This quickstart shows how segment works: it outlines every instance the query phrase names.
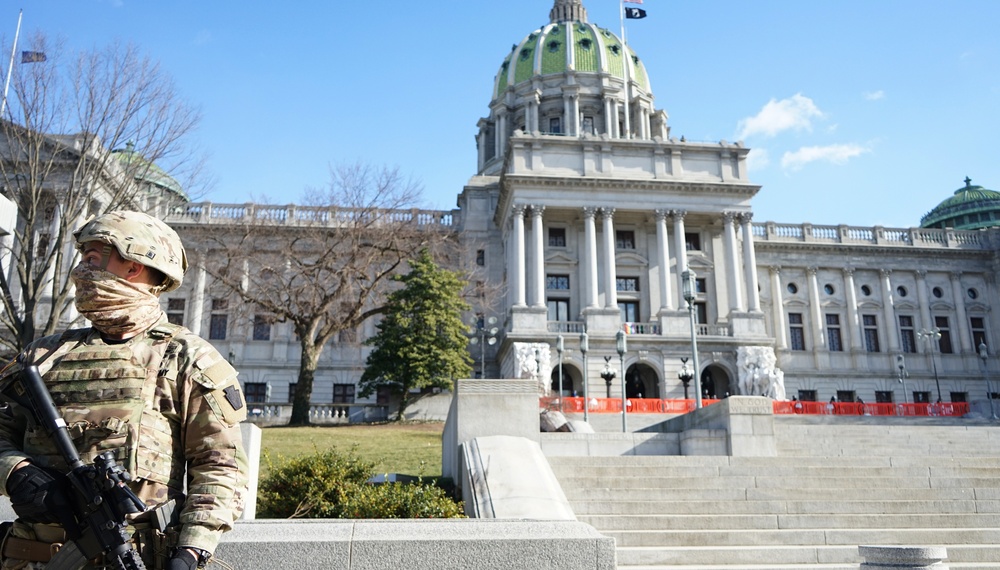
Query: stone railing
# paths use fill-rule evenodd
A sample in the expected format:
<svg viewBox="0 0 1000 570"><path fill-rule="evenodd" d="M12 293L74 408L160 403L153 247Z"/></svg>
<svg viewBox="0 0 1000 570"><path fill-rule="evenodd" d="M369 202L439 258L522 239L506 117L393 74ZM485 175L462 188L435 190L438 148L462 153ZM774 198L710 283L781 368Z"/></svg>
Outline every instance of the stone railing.
<svg viewBox="0 0 1000 570"><path fill-rule="evenodd" d="M947 229L915 228L886 228L881 226L863 227L839 225L789 224L767 222L753 224L753 233L755 240L763 242L835 244L870 245L884 245L904 247L919 247L973 249L986 249L990 246L985 232Z"/></svg>
<svg viewBox="0 0 1000 570"><path fill-rule="evenodd" d="M585 328L585 323L582 321L547 321L547 331L554 333L574 333L578 334L584 332Z"/></svg>
<svg viewBox="0 0 1000 570"><path fill-rule="evenodd" d="M627 334L656 335L661 335L661 326L657 323L627 322L623 324L624 329Z"/></svg>
<svg viewBox="0 0 1000 570"><path fill-rule="evenodd" d="M452 211L427 210L412 209L408 210L392 210L353 208L319 207L293 205L273 205L249 203L241 204L218 204L210 202L184 204L172 209L164 220L168 223L209 224L220 225L251 222L277 225L338 227L356 223L375 224L413 224L418 226L450 228L456 225L456 217Z"/></svg>
<svg viewBox="0 0 1000 570"><path fill-rule="evenodd" d="M697 324L697 332L698 336L714 336L727 337L732 336L730 327L726 325L719 325Z"/></svg>
<svg viewBox="0 0 1000 570"><path fill-rule="evenodd" d="M378 422L388 420L388 406L375 404L315 404L310 406L309 416L310 423L322 425ZM284 425L288 423L291 417L292 403L248 403L248 421L256 425Z"/></svg>

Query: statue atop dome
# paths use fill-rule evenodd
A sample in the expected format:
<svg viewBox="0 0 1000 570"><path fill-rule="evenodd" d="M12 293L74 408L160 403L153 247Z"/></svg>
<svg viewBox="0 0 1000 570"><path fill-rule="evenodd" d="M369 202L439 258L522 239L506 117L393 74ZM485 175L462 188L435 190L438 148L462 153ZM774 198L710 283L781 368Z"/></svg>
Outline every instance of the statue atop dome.
<svg viewBox="0 0 1000 570"><path fill-rule="evenodd" d="M553 24L562 22L571 21L587 22L587 14L581 0L555 0L554 6L550 12L550 20Z"/></svg>

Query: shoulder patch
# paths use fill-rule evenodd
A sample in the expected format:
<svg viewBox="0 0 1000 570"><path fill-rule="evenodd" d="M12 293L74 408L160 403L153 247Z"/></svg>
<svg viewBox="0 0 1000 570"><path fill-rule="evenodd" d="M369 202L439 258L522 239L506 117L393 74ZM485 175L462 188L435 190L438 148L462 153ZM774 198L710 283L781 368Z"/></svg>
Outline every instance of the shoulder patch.
<svg viewBox="0 0 1000 570"><path fill-rule="evenodd" d="M226 399L230 404L234 410L238 410L242 409L244 405L241 392L235 384L222 389Z"/></svg>

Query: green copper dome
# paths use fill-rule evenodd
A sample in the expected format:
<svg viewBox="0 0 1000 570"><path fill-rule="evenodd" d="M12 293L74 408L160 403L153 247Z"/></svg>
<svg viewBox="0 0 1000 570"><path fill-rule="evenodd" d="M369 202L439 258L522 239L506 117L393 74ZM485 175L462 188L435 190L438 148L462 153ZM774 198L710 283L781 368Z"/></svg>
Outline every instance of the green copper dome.
<svg viewBox="0 0 1000 570"><path fill-rule="evenodd" d="M112 152L126 171L132 172L137 180L141 181L171 192L186 200L187 197L179 183L165 171L154 163L150 162L137 151L133 142L128 142L125 149L117 149Z"/></svg>
<svg viewBox="0 0 1000 570"><path fill-rule="evenodd" d="M549 24L532 32L520 42L514 45L497 73L493 93L493 100L500 98L508 89L530 81L535 77L558 76L566 73L604 75L624 80L627 73L639 92L649 94L650 90L646 70L642 62L630 47L626 59L624 43L613 32L586 21L586 13L579 2L557 2L550 16L552 20Z"/></svg>
<svg viewBox="0 0 1000 570"><path fill-rule="evenodd" d="M943 228L947 227L963 230L972 230L990 227L1000 227L1000 192L986 189L981 186L971 184L971 179L967 177L965 181L965 186L955 191L954 195L943 201L936 207L921 218L921 227L930 228Z"/></svg>

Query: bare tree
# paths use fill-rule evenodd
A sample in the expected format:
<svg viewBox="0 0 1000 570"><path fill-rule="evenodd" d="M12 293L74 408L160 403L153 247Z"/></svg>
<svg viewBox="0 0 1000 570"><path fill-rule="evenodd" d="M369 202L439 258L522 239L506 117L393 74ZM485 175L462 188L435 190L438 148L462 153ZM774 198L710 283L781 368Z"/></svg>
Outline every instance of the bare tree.
<svg viewBox="0 0 1000 570"><path fill-rule="evenodd" d="M4 116L0 118L0 192L15 206L16 232L0 240L0 293L3 309L0 318L0 344L6 350L17 351L36 337L53 333L74 319L69 273L77 258L71 234L87 217L115 209L143 209L155 212L186 198L176 178L165 173L195 172L198 161L185 141L200 120L197 112L181 100L168 75L131 45L112 44L105 48L66 54L59 43L50 42L44 35L36 35L20 47L44 55L17 65L12 72Z"/></svg>
<svg viewBox="0 0 1000 570"><path fill-rule="evenodd" d="M184 227L190 249L204 251L206 273L231 291L257 315L266 315L275 322L289 322L302 349L290 425L309 424L309 404L319 360L326 344L342 331L354 333L365 321L383 311L387 292L394 286L391 277L407 270L407 261L414 258L422 248L436 249L446 242L453 229L436 214L412 209L419 195L419 185L403 178L397 170L356 163L331 170L331 186L324 192L312 192L304 206L247 205L240 224Z"/></svg>

